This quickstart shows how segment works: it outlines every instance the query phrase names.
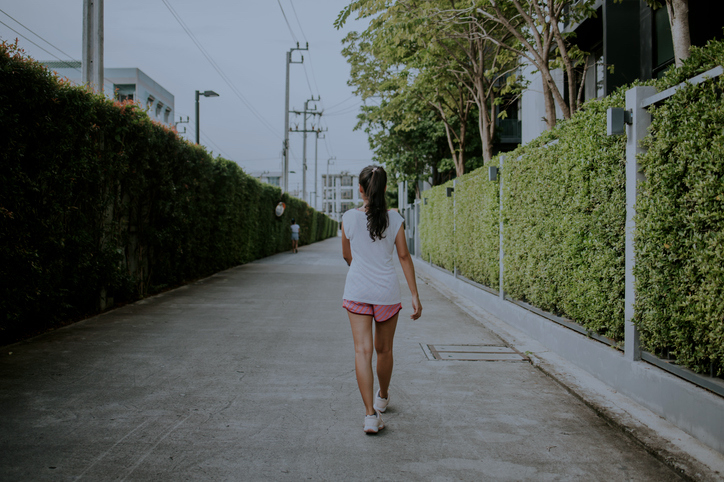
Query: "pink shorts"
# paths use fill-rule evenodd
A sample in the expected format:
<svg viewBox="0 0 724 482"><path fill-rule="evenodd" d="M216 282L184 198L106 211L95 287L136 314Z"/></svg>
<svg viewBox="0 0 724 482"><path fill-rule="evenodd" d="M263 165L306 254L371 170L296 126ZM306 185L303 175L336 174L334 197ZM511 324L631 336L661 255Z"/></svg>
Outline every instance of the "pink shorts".
<svg viewBox="0 0 724 482"><path fill-rule="evenodd" d="M352 313L364 315L372 315L376 322L383 322L395 316L402 308L401 303L399 303L392 305L375 305L367 303L356 302L344 299L342 307Z"/></svg>

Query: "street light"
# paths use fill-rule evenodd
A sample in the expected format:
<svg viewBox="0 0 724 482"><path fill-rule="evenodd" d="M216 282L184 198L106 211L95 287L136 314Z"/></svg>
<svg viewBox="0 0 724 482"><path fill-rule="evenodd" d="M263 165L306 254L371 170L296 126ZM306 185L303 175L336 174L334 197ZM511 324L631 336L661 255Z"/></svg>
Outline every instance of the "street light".
<svg viewBox="0 0 724 482"><path fill-rule="evenodd" d="M196 144L199 144L200 133L199 114L199 98L201 94L205 97L217 97L220 95L213 91L209 90L202 92L196 89L195 94L195 103L196 125Z"/></svg>

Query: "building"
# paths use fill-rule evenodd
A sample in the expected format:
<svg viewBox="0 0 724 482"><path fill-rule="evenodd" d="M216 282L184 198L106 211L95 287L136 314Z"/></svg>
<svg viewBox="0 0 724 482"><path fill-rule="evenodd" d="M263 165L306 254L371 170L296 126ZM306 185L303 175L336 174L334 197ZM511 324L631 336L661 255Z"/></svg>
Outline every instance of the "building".
<svg viewBox="0 0 724 482"><path fill-rule="evenodd" d="M260 182L269 184L280 188L281 182L282 171L255 171L247 173L251 176L259 180Z"/></svg>
<svg viewBox="0 0 724 482"><path fill-rule="evenodd" d="M576 92L583 85L583 101L607 96L617 88L639 79L644 80L660 77L674 62L674 53L667 8L652 9L644 0L595 0L596 15L578 24L565 26L568 32L575 32L575 43L582 51L590 53L584 65L579 68L576 83ZM531 83L520 100L520 113L523 145L537 137L546 129L545 110L540 73L534 73L532 66L524 66L521 73ZM689 25L692 45L702 46L714 38L722 38L724 11L724 2L693 2L689 3ZM568 98L567 79L562 70L552 73L561 92ZM562 118L559 111L557 117Z"/></svg>
<svg viewBox="0 0 724 482"><path fill-rule="evenodd" d="M138 68L105 68L104 73L104 92L109 96L121 101L129 100L136 101L147 109L150 117L154 120L172 126L174 125L174 96L159 84ZM60 76L66 78L75 84L80 85L81 81L81 61L49 61L41 63Z"/></svg>
<svg viewBox="0 0 724 482"><path fill-rule="evenodd" d="M345 172L337 174L322 174L322 212L336 221L341 222L342 216L347 210L357 208L362 202L359 191L358 176Z"/></svg>

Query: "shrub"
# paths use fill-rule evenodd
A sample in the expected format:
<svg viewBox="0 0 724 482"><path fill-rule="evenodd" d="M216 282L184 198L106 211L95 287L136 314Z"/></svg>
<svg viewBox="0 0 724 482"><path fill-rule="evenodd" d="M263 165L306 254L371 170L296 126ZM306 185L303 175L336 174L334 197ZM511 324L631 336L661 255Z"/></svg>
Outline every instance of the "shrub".
<svg viewBox="0 0 724 482"><path fill-rule="evenodd" d="M724 366L724 108L724 79L720 78L682 89L652 111L651 135L644 140L648 151L638 159L647 180L641 184L637 207L635 244L637 256L635 268L636 290L635 322L641 331L644 347L653 352L669 352L679 363L700 371L721 373ZM694 48L683 68L670 71L665 77L660 90L718 65L724 65L724 42L712 42L705 49Z"/></svg>
<svg viewBox="0 0 724 482"><path fill-rule="evenodd" d="M336 235L336 222L273 187L259 183L231 161L212 157L202 148L181 140L173 130L155 123L135 104L114 102L58 79L39 64L23 56L16 46L2 43L0 53L0 127L8 144L0 153L0 344L98 311L115 302L131 300L239 264L291 248L289 221L294 216L302 227L301 245ZM283 218L277 218L272 211L280 200L288 205Z"/></svg>

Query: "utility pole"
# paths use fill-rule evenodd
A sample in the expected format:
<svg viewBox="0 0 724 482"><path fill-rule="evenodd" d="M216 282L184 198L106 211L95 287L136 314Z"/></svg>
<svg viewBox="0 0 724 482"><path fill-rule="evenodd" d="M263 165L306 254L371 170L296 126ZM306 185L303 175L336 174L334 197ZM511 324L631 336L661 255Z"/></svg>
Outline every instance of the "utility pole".
<svg viewBox="0 0 724 482"><path fill-rule="evenodd" d="M326 135L321 133L326 131L327 133L328 129L324 129L324 131L320 130L316 131L315 148L315 167L314 174L315 178L314 183L314 208L318 210L318 204L317 202L318 196L318 140L320 136L324 139Z"/></svg>
<svg viewBox="0 0 724 482"><path fill-rule="evenodd" d="M336 156L333 156L327 159L327 174L325 179L325 183L323 193L323 200L327 198L327 204L329 207L329 200L327 194L327 190L329 182L329 167L330 163L334 160L336 160ZM330 213L328 214L331 214L332 210L330 207Z"/></svg>
<svg viewBox="0 0 724 482"><path fill-rule="evenodd" d="M303 63L303 54L299 62L292 61L292 52L296 50L308 50L308 42L304 48L300 48L298 41L296 48L291 48L286 54L286 82L285 105L285 110L284 117L285 121L284 132L283 150L282 169L282 192L288 192L289 162L289 94L290 72L290 63Z"/></svg>
<svg viewBox="0 0 724 482"><path fill-rule="evenodd" d="M102 92L104 85L104 17L103 13L104 9L103 0L83 0L83 32L82 55L81 82L85 85L89 85L94 92Z"/></svg>
<svg viewBox="0 0 724 482"><path fill-rule="evenodd" d="M321 116L322 112L316 112L316 105L313 109L309 110L309 102L315 102L320 100L319 95L316 99L313 97L305 102L303 111L297 111L293 110L288 112L300 115L303 115L303 129L298 129L290 130L290 132L303 132L303 192L302 199L306 201L306 172L307 168L306 159L306 146L307 132L316 132L320 129L315 129L313 125L311 129L307 129L307 115L317 115Z"/></svg>

